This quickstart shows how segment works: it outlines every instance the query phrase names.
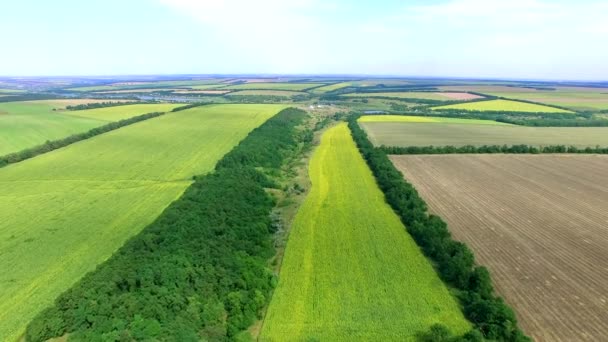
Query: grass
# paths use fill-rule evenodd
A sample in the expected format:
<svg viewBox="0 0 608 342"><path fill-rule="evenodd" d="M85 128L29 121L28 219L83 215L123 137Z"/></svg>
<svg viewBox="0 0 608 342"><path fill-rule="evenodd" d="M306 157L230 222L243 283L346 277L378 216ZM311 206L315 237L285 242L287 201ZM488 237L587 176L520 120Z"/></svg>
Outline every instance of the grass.
<svg viewBox="0 0 608 342"><path fill-rule="evenodd" d="M506 125L510 126L510 124L502 123L496 121L488 120L466 119L455 118L433 117L412 116L398 115L368 115L360 117L359 122L363 123L368 122L396 122L419 123L444 123L465 124L488 125Z"/></svg>
<svg viewBox="0 0 608 342"><path fill-rule="evenodd" d="M513 145L524 144L537 146L558 145L571 145L582 147L608 146L608 127L528 127L512 125L499 125L454 123L447 121L443 123L376 122L362 121L361 125L367 132L370 139L375 145L398 146L440 146L451 145L456 146L473 145L477 146L486 145Z"/></svg>
<svg viewBox="0 0 608 342"><path fill-rule="evenodd" d="M290 97L298 95L305 95L308 93L302 92L293 91L275 90L241 90L243 91L238 91L230 93L229 96L235 96L233 95L240 96L238 95L247 96L271 96Z"/></svg>
<svg viewBox="0 0 608 342"><path fill-rule="evenodd" d="M244 90L278 90L297 91L301 91L322 85L323 84L317 83L296 83L262 82L257 82L255 83L247 83L243 84L231 85L221 88L221 89Z"/></svg>
<svg viewBox="0 0 608 342"><path fill-rule="evenodd" d="M60 109L71 104L75 104L97 102L93 100L81 100L77 101L61 100L48 100L43 101L29 101L0 103L0 155L4 155L42 144L48 140L60 139L73 134L84 132L92 128L100 126L108 122L156 111L167 111L180 105L155 104L149 105L129 105L79 111L53 111L53 109Z"/></svg>
<svg viewBox="0 0 608 342"><path fill-rule="evenodd" d="M340 124L326 132L309 165L312 188L295 218L285 252L279 282L268 310L259 341L356 341L414 340L417 333L427 331L432 324L443 323L456 333L464 333L469 327L456 302L385 200L365 162L357 150L346 124Z"/></svg>
<svg viewBox="0 0 608 342"><path fill-rule="evenodd" d="M54 298L108 257L128 239L152 221L192 183L192 176L210 171L218 160L252 130L285 107L276 105L214 105L193 108L145 121L89 139L17 164L10 165L0 170L0 182L2 189L0 197L0 270L0 341L12 341L17 339L29 321L41 310L51 304Z"/></svg>
<svg viewBox="0 0 608 342"><path fill-rule="evenodd" d="M558 113L574 113L571 111L535 104L516 101L504 100L497 100L481 101L434 107L431 109L436 110L451 109L477 111L502 111L525 112L535 112Z"/></svg>

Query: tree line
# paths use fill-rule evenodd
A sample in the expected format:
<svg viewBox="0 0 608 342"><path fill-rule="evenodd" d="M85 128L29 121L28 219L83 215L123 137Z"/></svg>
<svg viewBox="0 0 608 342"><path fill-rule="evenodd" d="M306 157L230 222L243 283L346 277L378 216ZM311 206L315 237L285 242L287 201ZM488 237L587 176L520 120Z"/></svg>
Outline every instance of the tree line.
<svg viewBox="0 0 608 342"><path fill-rule="evenodd" d="M84 110L118 106L125 105L141 104L160 103L157 101L149 101L145 102L141 101L135 102L123 102L109 101L105 101L107 102L87 103L88 104L70 105L66 106L66 109L72 111Z"/></svg>
<svg viewBox="0 0 608 342"><path fill-rule="evenodd" d="M535 146L522 144L520 145L489 145L475 146L471 145L459 146L410 146L406 147L396 146L382 146L378 148L387 154L403 155L412 154L492 154L496 153L515 154L536 154L559 153L590 154L608 154L608 147L591 147L579 148L575 146L558 145L540 146Z"/></svg>
<svg viewBox="0 0 608 342"><path fill-rule="evenodd" d="M274 181L258 169L263 168L273 170L281 166L287 155L297 149L299 133L298 127L307 116L306 112L292 108L284 110L253 131L218 163L214 171L208 175L194 177L194 183L152 223L131 239L112 256L58 298L53 305L42 312L28 326L26 336L28 341L42 341L69 333L70 339L93 341L109 340L114 341L152 340L171 341L220 341L235 340L244 336L244 332L260 315L261 309L266 306L276 280L266 261L274 255L273 235L276 228L269 215L276 202L264 188L277 187Z"/></svg>
<svg viewBox="0 0 608 342"><path fill-rule="evenodd" d="M359 115L354 114L347 120L352 135L360 151L365 158L388 202L401 219L409 233L420 247L426 256L431 259L440 277L449 285L457 290L457 296L462 305L465 316L476 328L462 337L452 337L444 326L435 326L421 339L432 341L479 341L484 338L492 340L516 342L530 341L518 327L515 314L504 302L501 298L495 295L489 272L485 267L476 265L472 251L465 244L453 240L445 222L439 217L428 213L426 204L415 189L394 166L388 158L384 150L375 148L357 122Z"/></svg>

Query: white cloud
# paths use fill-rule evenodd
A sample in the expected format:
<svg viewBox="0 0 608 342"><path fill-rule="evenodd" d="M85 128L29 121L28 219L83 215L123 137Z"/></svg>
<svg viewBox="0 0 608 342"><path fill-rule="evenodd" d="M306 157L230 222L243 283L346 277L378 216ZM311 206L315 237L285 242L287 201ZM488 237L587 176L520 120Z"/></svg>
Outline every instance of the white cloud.
<svg viewBox="0 0 608 342"><path fill-rule="evenodd" d="M451 0L430 4L406 5L396 10L394 6L383 9L381 0L377 2L372 15L365 11L371 4L346 3L335 0L214 0L155 0L173 10L193 18L199 22L205 35L213 35L221 38L218 48L231 51L237 60L246 60L252 71L273 72L372 73L447 76L533 77L608 78L608 70L599 70L608 56L608 22L604 19L608 13L608 1L493 0ZM217 47L209 46L210 53Z"/></svg>
<svg viewBox="0 0 608 342"><path fill-rule="evenodd" d="M453 0L441 3L407 6L397 13L381 18L375 18L360 27L366 32L372 27L388 36L387 40L401 42L401 48L393 48L392 53L406 62L401 64L405 70L409 60L438 59L443 62L433 63L433 68L421 72L436 75L562 78L608 78L608 68L603 67L601 60L608 58L608 23L605 18L608 13L608 3L601 1L579 2L528 0Z"/></svg>

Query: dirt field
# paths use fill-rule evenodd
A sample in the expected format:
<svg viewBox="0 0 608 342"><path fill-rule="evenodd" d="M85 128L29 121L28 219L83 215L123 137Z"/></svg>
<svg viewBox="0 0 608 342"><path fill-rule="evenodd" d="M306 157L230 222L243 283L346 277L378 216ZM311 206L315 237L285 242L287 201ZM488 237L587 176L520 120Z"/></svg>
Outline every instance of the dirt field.
<svg viewBox="0 0 608 342"><path fill-rule="evenodd" d="M515 309L524 331L538 341L605 341L608 334L608 171L608 156L586 155L429 155L423 156L390 156L394 163L415 186L429 205L430 210L446 219L455 238L465 242L474 250L479 263L488 267L492 273L496 288Z"/></svg>
<svg viewBox="0 0 608 342"><path fill-rule="evenodd" d="M439 92L435 94L437 94L448 98L452 100L470 100L484 98L481 96L469 93L455 92Z"/></svg>

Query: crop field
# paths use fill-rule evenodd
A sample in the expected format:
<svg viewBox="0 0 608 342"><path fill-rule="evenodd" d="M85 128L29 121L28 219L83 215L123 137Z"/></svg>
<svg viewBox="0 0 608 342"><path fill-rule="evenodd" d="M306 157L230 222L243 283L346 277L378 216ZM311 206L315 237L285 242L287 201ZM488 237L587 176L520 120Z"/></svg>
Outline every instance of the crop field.
<svg viewBox="0 0 608 342"><path fill-rule="evenodd" d="M448 105L445 106L433 107L432 110L454 109L476 111L503 111L526 112L564 113L574 113L567 110L552 107L516 101L504 100L490 100L488 101L481 101L469 103Z"/></svg>
<svg viewBox="0 0 608 342"><path fill-rule="evenodd" d="M271 96L290 97L298 95L305 95L308 93L302 92L293 91L275 90L243 90L239 91L236 91L229 94L229 96Z"/></svg>
<svg viewBox="0 0 608 342"><path fill-rule="evenodd" d="M608 88L572 87L555 87L554 90L540 90L518 87L496 86L448 86L446 87L440 87L440 89L448 90L453 89L476 91L490 95L514 99L531 101L543 103L565 107L577 110L597 110L608 109Z"/></svg>
<svg viewBox="0 0 608 342"><path fill-rule="evenodd" d="M216 105L192 108L141 122L106 133L4 168L0 169L0 183L3 189L0 198L0 255L0 340L7 341L16 340L32 318L81 277L107 258L129 238L153 221L165 207L178 197L192 181L192 176L210 171L218 160L250 132L285 107L277 105Z"/></svg>
<svg viewBox="0 0 608 342"><path fill-rule="evenodd" d="M301 91L322 85L321 83L295 83L263 82L257 82L253 83L249 83L233 85L225 86L220 89L243 90L276 90L297 91Z"/></svg>
<svg viewBox="0 0 608 342"><path fill-rule="evenodd" d="M482 97L477 95L465 93L445 92L381 92L375 93L356 93L343 95L346 97L384 97L388 98L411 99L423 99L441 101L470 100L482 98Z"/></svg>
<svg viewBox="0 0 608 342"><path fill-rule="evenodd" d="M443 123L464 124L487 125L513 126L509 124L490 120L467 119L436 117L418 116L396 115L363 115L358 121L362 123L369 122L394 122L417 123Z"/></svg>
<svg viewBox="0 0 608 342"><path fill-rule="evenodd" d="M416 334L427 331L432 324L442 323L455 333L465 333L469 327L456 302L407 232L398 217L387 204L371 173L356 147L344 122L326 132L309 165L312 188L297 214L287 244L281 270L280 279L267 312L259 341L346 341L363 340L376 341L397 340L415 340Z"/></svg>
<svg viewBox="0 0 608 342"><path fill-rule="evenodd" d="M181 105L153 104L120 106L78 111L56 111L52 109L61 109L69 105L99 102L99 100L54 100L34 101L12 102L0 103L0 155L4 155L42 144L46 141L58 139L74 134L83 132L110 122L155 111L168 111Z"/></svg>
<svg viewBox="0 0 608 342"><path fill-rule="evenodd" d="M356 83L350 82L342 82L338 83L332 84L317 88L313 90L313 93L324 93L336 90L354 85Z"/></svg>
<svg viewBox="0 0 608 342"><path fill-rule="evenodd" d="M516 311L523 330L537 341L604 341L608 335L608 214L608 155L427 155L423 156L396 156L390 157L423 196L432 211L445 219L455 238L464 242L473 249L479 262L489 268L498 291Z"/></svg>
<svg viewBox="0 0 608 342"><path fill-rule="evenodd" d="M86 110L68 111L62 112L66 115L95 119L110 122L117 121L144 114L154 112L167 112L178 107L183 106L183 104L165 104L159 103L157 104L139 104L115 106L102 108L90 109Z"/></svg>
<svg viewBox="0 0 608 342"><path fill-rule="evenodd" d="M486 145L517 145L522 144L538 146L559 145L582 147L608 146L608 127L529 127L499 124L479 124L479 120L469 120L463 119L459 124L447 121L438 123L412 122L361 122L361 126L365 129L370 139L375 145L398 146L444 146L449 145L456 146L473 145L477 146Z"/></svg>

